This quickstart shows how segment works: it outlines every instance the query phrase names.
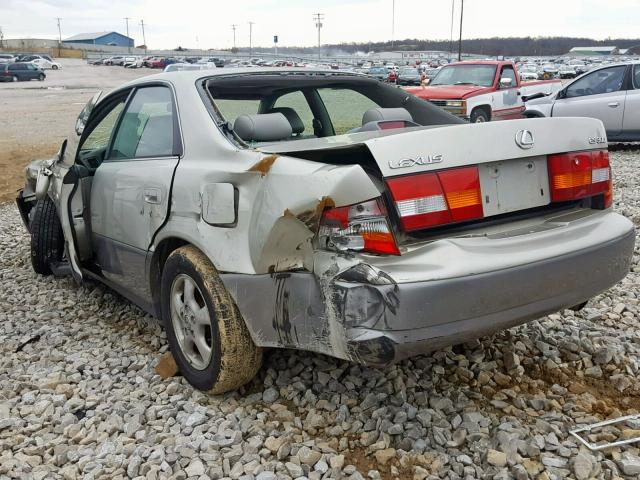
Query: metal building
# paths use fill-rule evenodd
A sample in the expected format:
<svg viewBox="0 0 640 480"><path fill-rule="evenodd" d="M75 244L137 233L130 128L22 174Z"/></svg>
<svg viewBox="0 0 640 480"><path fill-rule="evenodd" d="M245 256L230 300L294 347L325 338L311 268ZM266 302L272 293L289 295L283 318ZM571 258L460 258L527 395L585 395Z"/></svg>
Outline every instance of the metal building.
<svg viewBox="0 0 640 480"><path fill-rule="evenodd" d="M127 47L134 47L134 40L131 38L117 32L113 31L109 32L84 33L75 35L64 40L63 43L84 44L103 45Z"/></svg>

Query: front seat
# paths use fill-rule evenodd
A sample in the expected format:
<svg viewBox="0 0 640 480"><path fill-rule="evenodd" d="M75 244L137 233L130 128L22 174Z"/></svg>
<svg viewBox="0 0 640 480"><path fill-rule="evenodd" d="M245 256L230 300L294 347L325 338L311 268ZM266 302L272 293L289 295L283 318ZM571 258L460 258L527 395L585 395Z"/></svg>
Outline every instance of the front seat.
<svg viewBox="0 0 640 480"><path fill-rule="evenodd" d="M305 128L304 124L297 112L293 108L289 107L275 107L270 109L267 113L280 113L284 115L291 125L292 131L292 136L300 136L304 132Z"/></svg>

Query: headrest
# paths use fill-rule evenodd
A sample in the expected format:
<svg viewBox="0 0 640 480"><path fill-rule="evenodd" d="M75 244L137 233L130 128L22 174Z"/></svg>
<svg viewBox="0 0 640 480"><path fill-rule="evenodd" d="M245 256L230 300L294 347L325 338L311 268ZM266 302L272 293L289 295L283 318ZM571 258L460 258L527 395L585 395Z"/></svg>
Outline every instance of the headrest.
<svg viewBox="0 0 640 480"><path fill-rule="evenodd" d="M366 111L363 116L362 121L363 126L370 122L379 121L414 121L411 115L405 108L375 108Z"/></svg>
<svg viewBox="0 0 640 480"><path fill-rule="evenodd" d="M292 128L292 133L296 135L300 134L306 129L303 122L296 111L290 107L275 107L270 109L268 113L282 113L286 118L289 122Z"/></svg>
<svg viewBox="0 0 640 480"><path fill-rule="evenodd" d="M246 141L255 141L259 142L283 140L292 136L292 126L283 114L279 113L243 115L238 116L234 123L234 130L239 137Z"/></svg>

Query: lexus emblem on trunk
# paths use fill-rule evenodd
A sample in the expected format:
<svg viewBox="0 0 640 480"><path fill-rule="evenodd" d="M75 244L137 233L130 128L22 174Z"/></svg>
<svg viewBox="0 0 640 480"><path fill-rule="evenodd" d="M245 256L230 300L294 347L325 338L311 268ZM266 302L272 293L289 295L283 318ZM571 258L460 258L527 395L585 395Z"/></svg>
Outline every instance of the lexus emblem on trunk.
<svg viewBox="0 0 640 480"><path fill-rule="evenodd" d="M523 149L529 149L533 147L534 143L534 138L532 132L528 130L519 130L516 134L515 141L518 146Z"/></svg>

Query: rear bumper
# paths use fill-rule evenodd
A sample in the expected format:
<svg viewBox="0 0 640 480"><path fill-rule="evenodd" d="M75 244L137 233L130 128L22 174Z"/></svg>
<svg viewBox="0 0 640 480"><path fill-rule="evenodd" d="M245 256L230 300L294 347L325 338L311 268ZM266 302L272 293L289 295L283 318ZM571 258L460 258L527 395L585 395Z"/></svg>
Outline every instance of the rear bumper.
<svg viewBox="0 0 640 480"><path fill-rule="evenodd" d="M293 348L318 352L364 364L380 366L511 327L585 301L610 287L626 275L631 264L635 235L632 223L612 211L572 210L550 214L532 224L510 224L508 231L485 229L484 235L449 237L416 245L399 256L341 255L326 251L315 251L315 271L280 272L260 275L222 273L221 278L235 301L256 344L263 347Z"/></svg>
<svg viewBox="0 0 640 480"><path fill-rule="evenodd" d="M384 365L418 354L425 353L450 345L457 344L504 329L512 327L585 301L621 280L629 272L635 239L633 228L630 222L625 234L598 245L553 258L481 274L436 281L397 284L392 289L388 286L359 285L346 282L337 282L338 288L344 289L346 303L374 305L386 302L393 296L394 305L384 309L384 329L353 327L346 332L356 359L365 364ZM420 328L394 329L394 325L406 326L411 324L420 325ZM342 311L354 311L350 306ZM345 318L348 324L354 319Z"/></svg>

